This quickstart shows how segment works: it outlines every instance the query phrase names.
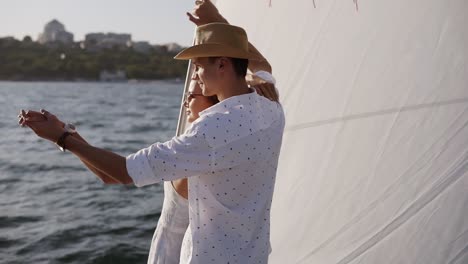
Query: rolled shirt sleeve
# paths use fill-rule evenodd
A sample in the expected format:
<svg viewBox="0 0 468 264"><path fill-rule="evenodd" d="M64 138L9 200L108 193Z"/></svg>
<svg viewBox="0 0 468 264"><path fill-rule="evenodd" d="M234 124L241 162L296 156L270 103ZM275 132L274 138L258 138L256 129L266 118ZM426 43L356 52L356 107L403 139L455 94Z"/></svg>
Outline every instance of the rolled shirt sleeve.
<svg viewBox="0 0 468 264"><path fill-rule="evenodd" d="M212 170L213 158L213 150L207 142L205 138L205 134L198 129L198 126L194 125L187 132L164 143L156 143L131 155L127 156L126 161L127 170L135 185L139 187L163 181L168 181L207 173Z"/></svg>
<svg viewBox="0 0 468 264"><path fill-rule="evenodd" d="M150 184L155 183L161 181L156 177L152 177L153 172L151 171L151 167L148 160L148 156L151 149L151 147L144 149L137 152L126 157L126 163L127 171L129 175L132 179L134 183L137 187L141 187Z"/></svg>

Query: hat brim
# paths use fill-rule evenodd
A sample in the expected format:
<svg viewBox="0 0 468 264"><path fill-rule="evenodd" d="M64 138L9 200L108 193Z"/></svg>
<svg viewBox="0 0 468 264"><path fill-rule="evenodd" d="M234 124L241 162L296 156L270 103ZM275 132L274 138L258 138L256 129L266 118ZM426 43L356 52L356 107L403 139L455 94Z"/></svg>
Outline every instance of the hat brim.
<svg viewBox="0 0 468 264"><path fill-rule="evenodd" d="M210 57L227 57L260 61L264 61L264 58L256 54L250 53L227 45L210 43L211 44L201 44L186 48L176 55L173 59L182 60L187 60L195 58Z"/></svg>

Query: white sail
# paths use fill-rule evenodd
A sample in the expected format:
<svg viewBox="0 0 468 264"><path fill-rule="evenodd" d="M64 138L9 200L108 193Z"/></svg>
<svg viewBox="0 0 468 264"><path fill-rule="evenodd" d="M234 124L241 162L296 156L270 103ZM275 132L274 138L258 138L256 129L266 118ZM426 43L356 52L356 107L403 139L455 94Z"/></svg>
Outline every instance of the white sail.
<svg viewBox="0 0 468 264"><path fill-rule="evenodd" d="M464 0L364 0L357 2L350 0L333 1L307 0L284 1L274 0L217 0L217 6L230 23L245 27L251 41L271 62L286 113L286 126L272 210L272 252L269 263L412 263L438 263L457 264L468 263L468 28L468 1Z"/></svg>

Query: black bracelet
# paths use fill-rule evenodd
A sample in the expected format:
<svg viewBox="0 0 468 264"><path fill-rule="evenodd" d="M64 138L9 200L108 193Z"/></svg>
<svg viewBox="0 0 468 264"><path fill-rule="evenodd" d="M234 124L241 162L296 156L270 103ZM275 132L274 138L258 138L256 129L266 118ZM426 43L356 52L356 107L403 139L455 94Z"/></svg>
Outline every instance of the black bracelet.
<svg viewBox="0 0 468 264"><path fill-rule="evenodd" d="M61 149L63 151L65 151L66 150L65 145L65 140L67 136L71 135L71 133L69 132L64 132L60 137L56 143Z"/></svg>

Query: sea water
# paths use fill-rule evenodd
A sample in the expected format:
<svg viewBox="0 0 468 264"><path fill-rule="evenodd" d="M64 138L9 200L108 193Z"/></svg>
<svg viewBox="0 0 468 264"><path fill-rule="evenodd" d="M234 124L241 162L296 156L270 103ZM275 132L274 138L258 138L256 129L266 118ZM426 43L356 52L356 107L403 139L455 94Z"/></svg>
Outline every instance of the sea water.
<svg viewBox="0 0 468 264"><path fill-rule="evenodd" d="M64 121L74 123L83 137L92 145L112 151L124 156L135 152L156 142L169 140L175 134L184 84L163 82L135 83L114 83L0 82L0 263L145 263L152 236L159 217L163 198L162 185L157 184L141 188L131 186L105 185L81 164L80 160L69 152L61 153L53 143L39 138L28 128L22 128L16 123L20 109L46 109Z"/></svg>

